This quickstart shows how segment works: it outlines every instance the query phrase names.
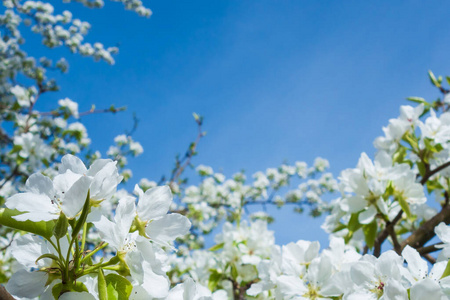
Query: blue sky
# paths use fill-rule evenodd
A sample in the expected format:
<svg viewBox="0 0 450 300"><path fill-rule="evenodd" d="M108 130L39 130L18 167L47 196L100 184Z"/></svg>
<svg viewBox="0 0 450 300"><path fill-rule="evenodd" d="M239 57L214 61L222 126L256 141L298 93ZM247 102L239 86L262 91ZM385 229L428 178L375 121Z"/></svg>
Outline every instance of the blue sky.
<svg viewBox="0 0 450 300"><path fill-rule="evenodd" d="M204 129L209 133L199 147L199 155L193 163L210 165L228 176L243 168L249 173L280 165L284 161L304 160L310 164L318 155L329 159L335 176L343 169L355 166L361 152L374 155L373 142L389 119L398 115L399 106L407 103L406 96L421 96L430 100L439 96L429 83L426 72L429 68L437 74L449 75L450 36L446 30L450 3L446 1L235 1L156 1L144 1L154 12L150 19L136 17L135 13L123 11L121 4L108 2L103 10L88 10L77 4L57 4L57 10L71 8L75 16L90 22L93 26L87 40L103 42L106 46L120 44L120 52L113 66L69 54L63 49L54 50L55 57L65 54L71 64L69 74L60 77L61 91L43 100L42 107L51 106L60 97L68 97L80 103L80 110L88 110L93 102L99 107L127 105L128 111L120 115L99 115L86 117L82 120L87 126L95 148L106 150L115 136L132 126L132 113L136 112L140 122L134 138L143 144L145 151L141 157L129 161L136 180L145 177L156 180L171 169L175 154L182 152L197 133L191 112L197 112L205 117ZM327 236L319 227L322 221L292 213L285 207L273 226L278 244L301 239L319 240L326 243ZM39 52L39 40L30 36L26 48Z"/></svg>

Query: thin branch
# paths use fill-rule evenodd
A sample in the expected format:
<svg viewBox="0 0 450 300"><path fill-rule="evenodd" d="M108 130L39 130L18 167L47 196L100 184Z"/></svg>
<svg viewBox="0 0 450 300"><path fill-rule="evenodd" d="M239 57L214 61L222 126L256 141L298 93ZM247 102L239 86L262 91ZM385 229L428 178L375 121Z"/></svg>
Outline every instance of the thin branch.
<svg viewBox="0 0 450 300"><path fill-rule="evenodd" d="M435 264L436 263L436 259L429 254L425 254L421 256L423 257L429 262L432 264Z"/></svg>
<svg viewBox="0 0 450 300"><path fill-rule="evenodd" d="M135 112L133 112L133 126L131 130L129 131L125 131L125 134L128 136L132 136L137 129L138 128L139 120L137 117Z"/></svg>
<svg viewBox="0 0 450 300"><path fill-rule="evenodd" d="M394 226L389 226L389 236L391 237L395 252L400 255L401 255L401 250L402 252L401 246L397 238L397 236L394 229Z"/></svg>
<svg viewBox="0 0 450 300"><path fill-rule="evenodd" d="M444 243L440 242L432 245L431 245L419 248L417 250L421 256L422 255L423 255L440 250L441 248L436 247L443 244Z"/></svg>
<svg viewBox="0 0 450 300"><path fill-rule="evenodd" d="M428 172L426 172L420 182L423 185L427 182L430 177L444 169L450 166L450 161L447 162L440 166L435 168L436 169L431 170Z"/></svg>
<svg viewBox="0 0 450 300"><path fill-rule="evenodd" d="M6 178L4 180L0 185L0 190L4 187L6 183L12 179L13 179L14 176L18 175L18 170L19 166L17 164L16 166L11 174Z"/></svg>
<svg viewBox="0 0 450 300"><path fill-rule="evenodd" d="M11 246L12 243L14 239L14 237L12 238L11 239L7 245L1 248L0 247L0 251L4 251L5 250L10 246Z"/></svg>
<svg viewBox="0 0 450 300"><path fill-rule="evenodd" d="M374 246L374 250L373 255L377 257L379 257L381 253L381 246L382 244L386 239L389 235L390 231L393 230L394 227L398 221L402 218L403 213L402 209L397 215L392 222L388 222L386 225L385 229L381 232L380 233L375 240Z"/></svg>
<svg viewBox="0 0 450 300"><path fill-rule="evenodd" d="M202 121L201 119L197 121L198 126L198 133L195 141L189 145L189 147L184 156L183 159L179 160L177 159L175 168L172 170L172 174L170 179L169 182L169 186L177 180L181 175L184 171L187 166L189 166L192 158L196 153L196 149L201 138L205 135L203 131L202 130Z"/></svg>
<svg viewBox="0 0 450 300"><path fill-rule="evenodd" d="M11 294L8 293L3 285L0 285L0 300L14 300L14 299Z"/></svg>
<svg viewBox="0 0 450 300"><path fill-rule="evenodd" d="M87 111L81 112L79 113L79 117L80 117L93 114L106 113L112 113L114 114L118 112L126 110L125 109L125 107L113 108L115 107L109 107L111 108L103 109L95 109L93 108ZM51 116L58 117L63 115L63 112L53 111L49 111L51 112L40 112L40 115L43 116Z"/></svg>

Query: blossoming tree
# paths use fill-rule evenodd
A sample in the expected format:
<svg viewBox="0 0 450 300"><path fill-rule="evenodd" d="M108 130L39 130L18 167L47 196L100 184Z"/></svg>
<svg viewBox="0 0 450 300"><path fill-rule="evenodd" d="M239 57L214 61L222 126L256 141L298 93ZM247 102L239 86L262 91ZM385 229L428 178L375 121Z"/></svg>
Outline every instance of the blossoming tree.
<svg viewBox="0 0 450 300"><path fill-rule="evenodd" d="M410 98L417 106L401 106L399 118L391 119L374 143L377 153L372 159L363 152L355 168L344 170L336 181L328 171L328 161L318 157L311 167L302 161L255 173L250 181L242 171L229 178L207 166L200 165L195 169L201 178L198 184L188 185L182 172L189 166L203 135L203 117L193 114L200 132L183 157L177 157L171 175L154 182L143 177L132 191L126 191L120 183L130 179L132 172L126 169L127 157L142 154L143 148L129 133L117 136L105 157L90 147L90 139L79 117L96 113L114 113L124 110L113 106L98 110L79 111L77 102L62 98L52 111L37 111L35 104L48 93L58 89L56 81L48 77L56 70L66 73L69 63L63 58L54 63L49 59L31 57L20 48L25 42L21 33L28 25L49 48L66 47L72 52L113 64L117 48L84 42L90 24L73 17L69 10L57 13L50 2L2 0L4 13L0 16L1 35L0 46L0 113L2 117L0 131L0 280L5 286L0 292L0 298L33 299L341 299L450 299L450 208L449 204L450 160L450 92L443 83L444 79L429 72L430 80L442 95L435 102L416 97ZM327 214L322 229L330 234L329 246L321 251L319 242L302 240L281 246L275 244L274 233L266 228L274 219L263 210L266 205L291 206L298 212L309 211L312 216ZM143 16L150 16L151 11L138 0L121 0L125 7ZM222 232L215 237L215 246L204 249L203 237L222 224ZM104 4L102 0L76 0L89 8L101 8ZM249 205L262 209L252 214L246 213ZM330 202L323 200L325 194L333 194L337 198Z"/></svg>

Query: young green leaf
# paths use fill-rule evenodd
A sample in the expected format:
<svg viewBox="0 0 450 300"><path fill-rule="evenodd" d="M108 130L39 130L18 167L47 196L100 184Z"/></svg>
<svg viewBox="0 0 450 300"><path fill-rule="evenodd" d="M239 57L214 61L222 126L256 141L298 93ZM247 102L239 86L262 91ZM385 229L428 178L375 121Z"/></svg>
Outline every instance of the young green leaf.
<svg viewBox="0 0 450 300"><path fill-rule="evenodd" d="M98 271L98 287L99 299L102 300L108 300L108 297L107 286L104 273L102 268L99 268Z"/></svg>
<svg viewBox="0 0 450 300"><path fill-rule="evenodd" d="M107 286L108 300L128 300L132 290L132 286L130 282L128 280L121 276L116 274L108 274L105 278Z"/></svg>
<svg viewBox="0 0 450 300"><path fill-rule="evenodd" d="M67 232L68 226L69 225L67 217L61 212L60 216L56 222L55 226L53 230L53 235L58 239L59 239L65 236Z"/></svg>

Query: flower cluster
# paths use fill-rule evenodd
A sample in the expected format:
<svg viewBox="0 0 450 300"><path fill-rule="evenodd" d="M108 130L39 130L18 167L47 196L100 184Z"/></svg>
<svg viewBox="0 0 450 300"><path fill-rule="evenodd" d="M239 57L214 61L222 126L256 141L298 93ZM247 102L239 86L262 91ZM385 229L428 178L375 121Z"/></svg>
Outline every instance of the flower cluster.
<svg viewBox="0 0 450 300"><path fill-rule="evenodd" d="M178 214L167 214L173 197L168 186L155 187L144 192L138 188L139 201L129 196L120 199L114 214L113 221L101 213L103 203L110 201L122 179L114 162L106 159L97 160L88 168L75 156L65 155L59 167L59 174L52 179L39 173L31 175L26 182L26 192L17 194L7 199L6 204L0 215L0 224L31 232L15 239L9 249L12 256L17 262L13 274L6 287L13 296L30 298L47 295L54 296L86 290L93 294L100 293L102 286L121 282L122 287L117 290L137 298L162 298L168 296L170 285L164 266L166 254L162 247L171 247L171 243L178 237L184 235L189 231L190 223L186 217ZM94 229L100 235L102 242L89 249L86 237ZM109 259L105 262L94 254L103 249ZM107 251L106 246L112 248L113 252Z"/></svg>
<svg viewBox="0 0 450 300"><path fill-rule="evenodd" d="M295 211L302 212L305 207L309 207L311 215L317 216L329 210L328 203L321 199L324 194L331 193L338 189L337 183L332 174L324 172L329 166L328 161L318 158L310 168L305 162L297 162L293 165L283 164L277 168L270 168L263 172L253 173L253 182L247 182L246 176L243 172L237 173L228 179L221 173L214 172L212 167L200 165L196 169L202 180L198 185L190 185L179 192L180 198L173 210L182 212L193 222L193 226L202 234L208 234L224 219L230 222L235 222L240 219L244 212L245 207L256 206L273 205L280 208L286 205L293 205ZM273 221L271 216L261 211L257 211L250 216L253 219L261 219L269 222ZM296 188L289 188L294 182L299 182ZM282 192L288 186L289 190Z"/></svg>

